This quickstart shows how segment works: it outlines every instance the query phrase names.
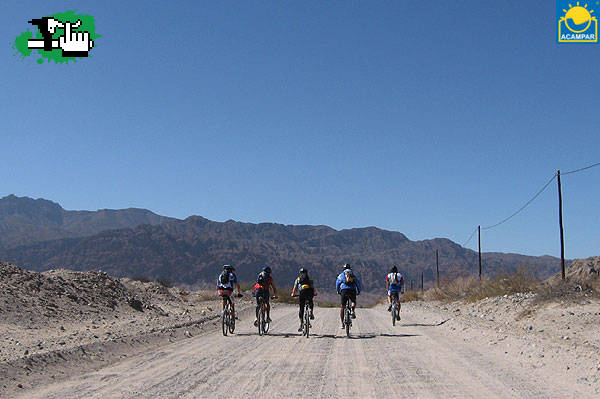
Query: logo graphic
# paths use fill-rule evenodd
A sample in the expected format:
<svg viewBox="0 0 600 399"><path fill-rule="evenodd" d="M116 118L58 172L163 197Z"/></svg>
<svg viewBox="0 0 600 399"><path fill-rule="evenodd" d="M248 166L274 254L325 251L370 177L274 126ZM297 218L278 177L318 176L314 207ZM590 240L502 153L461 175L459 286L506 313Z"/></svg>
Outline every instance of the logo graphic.
<svg viewBox="0 0 600 399"><path fill-rule="evenodd" d="M559 43L598 43L598 26L597 19L594 15L594 10L590 9L588 3L583 3L566 0L557 0L558 39ZM595 3L598 4L597 0Z"/></svg>
<svg viewBox="0 0 600 399"><path fill-rule="evenodd" d="M34 27L32 33L29 29L16 37L12 47L17 51L13 54L23 58L31 55L35 50L41 57L36 61L41 65L45 60L60 63L77 62L77 59L84 57L93 57L89 53L95 45L94 41L101 36L95 33L95 18L89 15L78 14L73 10L38 18L34 18L27 22Z"/></svg>

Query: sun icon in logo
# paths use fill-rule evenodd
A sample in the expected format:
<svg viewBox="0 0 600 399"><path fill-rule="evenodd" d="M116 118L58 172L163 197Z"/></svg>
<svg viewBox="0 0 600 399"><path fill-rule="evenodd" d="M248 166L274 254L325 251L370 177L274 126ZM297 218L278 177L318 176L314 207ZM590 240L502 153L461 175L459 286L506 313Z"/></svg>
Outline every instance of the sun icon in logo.
<svg viewBox="0 0 600 399"><path fill-rule="evenodd" d="M581 7L580 2L577 2L575 7L569 4L569 10L562 9L565 13L565 15L562 19L565 23L566 27L571 31L575 33L581 33L586 31L590 26L593 20L597 19L591 15L595 11L593 10L587 11L588 3Z"/></svg>

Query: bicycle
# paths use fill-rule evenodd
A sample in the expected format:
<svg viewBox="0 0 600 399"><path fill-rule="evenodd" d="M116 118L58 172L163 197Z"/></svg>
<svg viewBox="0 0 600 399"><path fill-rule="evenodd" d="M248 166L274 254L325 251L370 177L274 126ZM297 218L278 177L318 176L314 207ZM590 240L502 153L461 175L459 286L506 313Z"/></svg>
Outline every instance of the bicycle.
<svg viewBox="0 0 600 399"><path fill-rule="evenodd" d="M312 326L310 322L310 309L308 299L306 302L305 300L304 308L302 324L302 335L307 337L305 338L309 338L310 329ZM294 297L299 297L299 295L294 295Z"/></svg>
<svg viewBox="0 0 600 399"><path fill-rule="evenodd" d="M266 305L264 299L261 295L258 299L258 313L257 317L258 325L258 332L260 336L267 334L269 330L270 324L267 318ZM270 299L275 299L278 297L274 296Z"/></svg>
<svg viewBox="0 0 600 399"><path fill-rule="evenodd" d="M231 317L232 312L231 309L231 300L227 294L220 295L226 303L221 316L221 322L223 335L226 336L228 332L233 334L235 329L235 317ZM242 297L242 294L238 294L237 297Z"/></svg>

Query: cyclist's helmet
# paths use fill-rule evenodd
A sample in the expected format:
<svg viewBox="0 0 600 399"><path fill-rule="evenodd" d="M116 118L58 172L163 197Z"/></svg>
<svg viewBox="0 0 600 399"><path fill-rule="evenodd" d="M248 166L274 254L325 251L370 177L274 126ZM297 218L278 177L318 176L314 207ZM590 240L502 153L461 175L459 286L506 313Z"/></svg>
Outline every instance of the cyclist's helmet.
<svg viewBox="0 0 600 399"><path fill-rule="evenodd" d="M303 268L302 267L299 271L299 274L308 274L308 273L307 269Z"/></svg>
<svg viewBox="0 0 600 399"><path fill-rule="evenodd" d="M227 271L231 271L236 270L230 265L224 265L223 268L223 270Z"/></svg>
<svg viewBox="0 0 600 399"><path fill-rule="evenodd" d="M351 269L351 265L349 263L345 263L343 266L343 270L350 269Z"/></svg>
<svg viewBox="0 0 600 399"><path fill-rule="evenodd" d="M390 272L393 273L397 273L398 271L397 267L395 265L392 267Z"/></svg>
<svg viewBox="0 0 600 399"><path fill-rule="evenodd" d="M268 266L266 266L262 268L262 271L266 272L268 274L272 273L271 272L271 268Z"/></svg>

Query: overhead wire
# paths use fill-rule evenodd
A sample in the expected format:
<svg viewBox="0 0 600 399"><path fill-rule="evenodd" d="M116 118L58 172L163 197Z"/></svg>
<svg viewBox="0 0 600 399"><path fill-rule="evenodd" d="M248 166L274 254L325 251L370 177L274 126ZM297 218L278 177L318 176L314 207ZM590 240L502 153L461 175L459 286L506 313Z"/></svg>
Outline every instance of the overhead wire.
<svg viewBox="0 0 600 399"><path fill-rule="evenodd" d="M541 195L557 176L556 172L541 189L521 207L511 215L492 225L482 227L480 228L484 230L488 230L496 227L508 221L517 215L530 205L539 195ZM600 162L599 162L584 167L565 172L561 172L561 176L571 174L577 173L595 167L600 166ZM462 245L464 247L470 242L478 228L476 227L473 231L469 237Z"/></svg>
<svg viewBox="0 0 600 399"><path fill-rule="evenodd" d="M462 245L462 247L465 247L471 240L475 234L475 232L479 229L476 227L473 231L469 237Z"/></svg>
<svg viewBox="0 0 600 399"><path fill-rule="evenodd" d="M561 176L575 173L592 168L598 166L600 166L600 162L593 164L588 166L573 170L565 172L561 172Z"/></svg>
<svg viewBox="0 0 600 399"><path fill-rule="evenodd" d="M516 211L512 214L499 222L489 226L482 227L483 230L488 230L496 227L508 221L521 212L529 205L547 188L557 175L556 172L541 189L530 199L521 207Z"/></svg>

